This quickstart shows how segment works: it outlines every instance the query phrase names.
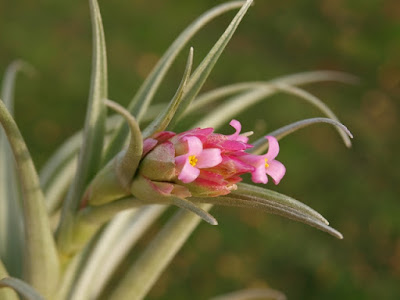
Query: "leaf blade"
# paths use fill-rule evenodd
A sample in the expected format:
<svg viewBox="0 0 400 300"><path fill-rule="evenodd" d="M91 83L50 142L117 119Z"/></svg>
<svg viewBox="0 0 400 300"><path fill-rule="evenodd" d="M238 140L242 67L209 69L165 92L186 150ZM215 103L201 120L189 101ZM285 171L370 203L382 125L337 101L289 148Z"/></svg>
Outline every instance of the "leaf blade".
<svg viewBox="0 0 400 300"><path fill-rule="evenodd" d="M166 129L178 108L183 98L182 98L186 88L187 82L190 76L193 62L193 48L191 48L188 57L184 73L180 84L173 98L170 102L167 108L162 111L157 117L143 132L144 138L150 137L154 134L162 131Z"/></svg>
<svg viewBox="0 0 400 300"><path fill-rule="evenodd" d="M7 300L20 300L15 292L16 291L4 289L0 289L0 299ZM2 261L0 259L0 279L2 279L9 276L9 275Z"/></svg>
<svg viewBox="0 0 400 300"><path fill-rule="evenodd" d="M127 273L124 277L114 288L110 296L109 300L130 299L141 299L145 296L166 267L179 250L190 235L200 222L201 218L189 211L185 210L181 210L174 215L146 248L139 258L129 269ZM200 208L207 211L213 206L209 204L199 204Z"/></svg>
<svg viewBox="0 0 400 300"><path fill-rule="evenodd" d="M23 222L21 206L21 188L18 181L12 151L2 128L0 128L0 163L0 255L6 263L9 271L13 276L22 276L22 264L21 260L24 241ZM17 74L22 70L29 74L33 72L31 66L19 60L11 63L7 68L2 82L1 97L11 115L13 115L14 101L14 92Z"/></svg>
<svg viewBox="0 0 400 300"><path fill-rule="evenodd" d="M164 77L179 53L193 36L210 21L228 11L241 7L244 1L233 1L219 5L207 11L190 24L175 40L167 50L141 86L139 90L127 108L137 119L139 123L140 123L144 115ZM104 155L102 164L104 165L119 152L128 134L128 127L122 123L115 134Z"/></svg>
<svg viewBox="0 0 400 300"><path fill-rule="evenodd" d="M326 123L334 126L340 128L343 132L347 134L349 138L353 138L353 136L349 130L342 124L332 119L326 118L309 118L311 119L306 119L295 122L282 127L267 134L275 137L279 140L296 131L311 125L321 123ZM268 141L264 137L259 139L252 143L254 147L249 151L254 154L260 154L265 151L268 147Z"/></svg>
<svg viewBox="0 0 400 300"><path fill-rule="evenodd" d="M3 102L0 99L0 122L4 129L14 154L23 194L23 210L24 214L25 240L26 244L25 251L26 277L28 282L45 296L50 297L56 285L59 272L59 264L58 257L48 218L45 207L44 198L39 182L38 176L28 149L18 128L14 120L7 110Z"/></svg>
<svg viewBox="0 0 400 300"><path fill-rule="evenodd" d="M268 82L267 85L262 88L254 88L239 95L233 97L225 103L222 104L209 113L192 127L212 127L217 128L224 124L236 115L250 106L277 92L276 88L274 88L274 85L282 83L293 86L302 85L322 81L332 81L353 82L355 77L338 72L326 71L316 71L314 72L307 72L290 75L277 78ZM229 92L237 90L234 87L226 90ZM243 85L238 87L242 89Z"/></svg>
<svg viewBox="0 0 400 300"><path fill-rule="evenodd" d="M200 64L196 69L190 79L187 86L187 91L184 96L182 103L171 121L169 128L173 128L173 127L184 113L186 109L199 92L219 58L223 51L235 32L243 18L253 1L251 0L247 0L240 9L239 11L232 20L224 32Z"/></svg>
<svg viewBox="0 0 400 300"><path fill-rule="evenodd" d="M16 291L27 300L45 300L45 298L40 295L33 287L21 280L17 278L8 277L0 280L0 288L11 288Z"/></svg>
<svg viewBox="0 0 400 300"><path fill-rule="evenodd" d="M93 54L91 83L89 95L88 107L85 121L83 142L79 156L76 175L69 191L63 205L61 222L56 234L59 251L67 251L70 232L74 219L74 215L78 207L86 186L98 170L101 158L101 151L98 150L103 148L105 129L106 108L104 102L107 98L107 66L104 32L100 12L97 0L89 0L92 25L93 45Z"/></svg>

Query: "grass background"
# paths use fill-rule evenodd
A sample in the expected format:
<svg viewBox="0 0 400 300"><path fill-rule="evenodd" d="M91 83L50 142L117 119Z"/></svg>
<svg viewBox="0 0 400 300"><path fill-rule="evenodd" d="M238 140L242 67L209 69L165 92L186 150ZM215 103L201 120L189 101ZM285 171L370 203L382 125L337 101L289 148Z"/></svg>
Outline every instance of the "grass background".
<svg viewBox="0 0 400 300"><path fill-rule="evenodd" d="M346 237L340 241L306 226L253 210L214 208L213 213L221 224L217 227L202 224L160 279L147 299L200 299L242 288L270 286L285 292L289 299L400 299L400 266L399 169L400 23L400 2L396 0L290 0L272 1L258 0L249 11L206 84L205 90L239 81L266 80L290 73L322 69L346 71L360 77L361 83L356 86L328 83L310 85L306 88L328 103L354 134L353 147L347 150L334 130L325 125L305 129L283 140L279 158L287 167L287 174L280 185L269 187L297 198L322 213ZM16 92L16 118L39 168L60 143L82 126L89 87L91 56L91 31L87 1L39 1L18 0L0 2L0 72L16 57L33 64L39 73L35 78L19 77ZM221 1L163 1L121 0L117 1L100 1L108 50L110 98L124 104L128 103L157 60L172 41L194 18ZM293 121L318 115L317 111L291 96L277 95L250 109L238 118L244 125L244 131L254 130L260 135ZM195 63L199 63L233 17L232 12L213 22L190 43L195 49ZM157 101L169 101L178 84L183 70L186 53L181 55L157 95Z"/></svg>

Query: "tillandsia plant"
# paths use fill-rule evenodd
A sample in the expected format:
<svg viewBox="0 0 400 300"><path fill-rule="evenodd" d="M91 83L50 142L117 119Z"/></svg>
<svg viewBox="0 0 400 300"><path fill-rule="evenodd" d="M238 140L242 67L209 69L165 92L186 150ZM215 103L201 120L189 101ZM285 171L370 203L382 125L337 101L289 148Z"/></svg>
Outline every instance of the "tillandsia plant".
<svg viewBox="0 0 400 300"><path fill-rule="evenodd" d="M278 140L303 127L318 123L327 123L336 127L346 145L350 146L351 134L323 102L297 86L318 81L331 81L354 82L353 76L331 71L318 71L291 75L266 82L246 82L223 87L198 95L203 84L252 3L251 0L230 2L215 7L202 15L186 28L168 49L143 84L127 109L108 99L106 49L98 1L90 0L93 35L93 64L88 107L84 129L65 142L38 174L12 114L15 76L19 70L32 72L32 67L20 61L11 64L4 76L0 106L0 119L3 130L0 142L0 299L14 300L21 296L27 299L99 299L104 297L105 287L112 280L116 283L107 289L107 299L142 299L202 219L215 226L218 222L209 212L214 204L259 209L305 223L327 232L338 238L343 238L320 214L299 201L264 187L270 179L277 185L285 175L286 167L276 159L279 152ZM259 140L251 141L252 132L242 133L239 112L273 94L281 92L292 94L317 107L325 117L302 120L285 126L267 134ZM192 73L193 48L189 48L189 54L181 82L170 102L161 109L152 101L169 68L191 38L210 21L233 9L240 9L219 39ZM171 205L181 208L164 226L123 276L116 280L113 276L114 271L146 230ZM175 126L182 118L212 104L216 107L185 131L175 132ZM219 133L218 127L228 123L233 127L232 132L225 134ZM251 180L259 185L242 183L241 175L251 173ZM116 116L106 117L107 108L117 112ZM158 110L158 116L149 120L150 113ZM227 98L223 104L218 101ZM272 294L270 290L261 293Z"/></svg>

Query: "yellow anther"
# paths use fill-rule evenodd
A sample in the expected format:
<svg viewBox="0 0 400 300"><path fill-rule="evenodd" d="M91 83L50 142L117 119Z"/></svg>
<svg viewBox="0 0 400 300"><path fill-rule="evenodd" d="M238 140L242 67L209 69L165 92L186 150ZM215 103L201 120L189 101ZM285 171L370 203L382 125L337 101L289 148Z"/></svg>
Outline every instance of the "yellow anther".
<svg viewBox="0 0 400 300"><path fill-rule="evenodd" d="M193 167L196 166L196 165L198 161L198 160L195 155L191 155L190 157L189 155L189 162Z"/></svg>
<svg viewBox="0 0 400 300"><path fill-rule="evenodd" d="M268 160L269 159L265 158L265 168L268 168L269 167Z"/></svg>

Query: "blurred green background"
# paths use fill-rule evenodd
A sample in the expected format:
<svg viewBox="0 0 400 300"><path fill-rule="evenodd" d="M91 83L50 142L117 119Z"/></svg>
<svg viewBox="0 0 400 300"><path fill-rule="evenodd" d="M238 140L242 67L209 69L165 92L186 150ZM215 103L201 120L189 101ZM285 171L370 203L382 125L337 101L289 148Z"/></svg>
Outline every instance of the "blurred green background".
<svg viewBox="0 0 400 300"><path fill-rule="evenodd" d="M362 82L355 86L332 83L313 84L305 88L328 103L354 134L353 147L347 150L335 131L326 124L305 129L281 141L281 152L278 158L287 166L287 174L280 185L268 187L299 199L322 213L346 237L342 241L304 225L256 211L219 207L212 210L221 225L213 227L203 223L178 255L147 299L201 299L243 288L268 286L282 291L291 299L400 299L400 210L399 199L400 171L399 106L400 84L400 2L396 0L288 0L274 1L258 0L246 16L206 84L205 90L239 81L266 80L282 75L304 71L326 69L345 71L358 76ZM33 78L19 76L16 93L16 117L38 167L42 166L46 158L69 136L82 126L89 87L91 56L91 31L87 1L16 0L0 2L0 72L15 58L21 58L36 67L38 74ZM163 1L121 0L117 1L100 1L108 50L110 98L124 104L128 103L151 68L180 31L196 17L222 1ZM279 95L267 99L238 118L244 125L244 131L254 130L260 135L293 121L320 115L315 109L291 96ZM211 23L190 43L195 49L195 63L199 63L235 14L231 12ZM157 96L157 101L168 101L179 84L187 51L180 56Z"/></svg>

